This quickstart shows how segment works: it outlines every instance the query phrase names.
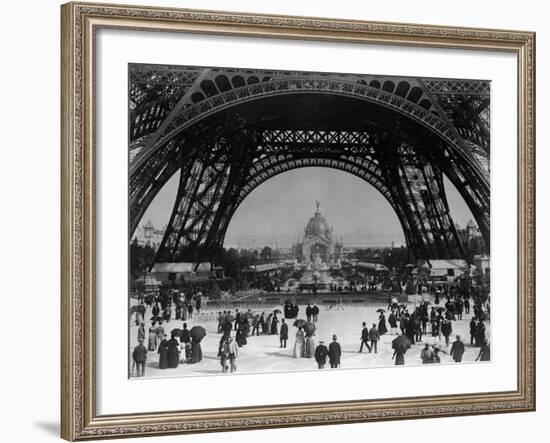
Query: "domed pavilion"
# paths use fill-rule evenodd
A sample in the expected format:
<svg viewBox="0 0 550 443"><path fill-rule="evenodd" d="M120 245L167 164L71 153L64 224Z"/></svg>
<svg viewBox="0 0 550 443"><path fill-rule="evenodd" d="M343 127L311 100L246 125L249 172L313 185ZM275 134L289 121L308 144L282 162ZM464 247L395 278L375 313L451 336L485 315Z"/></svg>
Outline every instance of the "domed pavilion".
<svg viewBox="0 0 550 443"><path fill-rule="evenodd" d="M316 261L316 257L323 262L328 264L336 260L341 259L342 245L333 239L333 227L329 225L319 209L320 204L317 200L316 205L316 210L314 214L309 220L304 230L304 236L302 242L294 244L295 255L298 260L304 263L309 264Z"/></svg>

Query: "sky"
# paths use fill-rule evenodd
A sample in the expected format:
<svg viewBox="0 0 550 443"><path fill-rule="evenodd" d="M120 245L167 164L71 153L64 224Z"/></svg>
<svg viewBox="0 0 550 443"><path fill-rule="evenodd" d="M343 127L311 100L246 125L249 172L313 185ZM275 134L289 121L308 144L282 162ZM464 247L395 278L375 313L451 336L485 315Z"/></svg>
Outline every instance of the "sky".
<svg viewBox="0 0 550 443"><path fill-rule="evenodd" d="M295 241L301 239L306 224L315 211L315 201L320 201L320 210L329 224L333 226L336 239L343 239L344 246L374 247L405 244L405 240L400 223L394 211L382 195L369 183L349 173L330 168L314 167L306 167L285 172L266 181L247 196L236 211L229 225L224 244L225 247L243 247L247 248L269 246L288 247ZM161 190L142 218L141 225L150 219L156 228L161 229L168 223L176 195L179 177L179 173L173 176ZM464 227L473 217L468 207L454 186L445 178L444 183L452 217L456 224Z"/></svg>

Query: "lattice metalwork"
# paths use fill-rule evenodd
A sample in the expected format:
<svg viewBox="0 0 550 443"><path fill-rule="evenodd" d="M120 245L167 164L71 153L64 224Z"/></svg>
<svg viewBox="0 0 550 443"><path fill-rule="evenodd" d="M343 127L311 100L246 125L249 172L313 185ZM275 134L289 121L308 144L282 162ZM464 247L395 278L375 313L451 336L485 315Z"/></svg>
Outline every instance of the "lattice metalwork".
<svg viewBox="0 0 550 443"><path fill-rule="evenodd" d="M137 65L130 73L131 123L130 203L131 233L158 191L175 172L180 171L180 181L176 202L167 231L157 255L157 261L212 261L221 247L231 217L247 195L269 178L291 169L310 166L331 167L351 173L365 180L381 192L397 213L409 245L418 256L428 258L465 256L450 216L442 181L443 173L453 182L474 214L485 240L489 245L489 151L489 105L490 83L482 81L423 79L318 73L243 70L239 69L162 67ZM327 113L327 118L315 116L315 123L303 118L286 127L279 120L281 113L287 114L292 108L259 107L253 112L243 112L252 104L283 97L302 97L305 93L309 97L341 97L375 106L388 110L386 117L354 115L347 119Z"/></svg>

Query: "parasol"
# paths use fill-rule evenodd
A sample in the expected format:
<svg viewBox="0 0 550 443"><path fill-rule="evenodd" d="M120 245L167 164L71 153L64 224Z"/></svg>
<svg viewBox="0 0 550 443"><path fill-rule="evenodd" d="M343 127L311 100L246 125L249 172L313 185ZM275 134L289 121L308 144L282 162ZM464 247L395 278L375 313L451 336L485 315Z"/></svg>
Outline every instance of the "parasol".
<svg viewBox="0 0 550 443"><path fill-rule="evenodd" d="M399 304L399 306L397 307L402 308L406 308L408 307L404 304Z"/></svg>
<svg viewBox="0 0 550 443"><path fill-rule="evenodd" d="M176 328L171 331L171 336L174 337L174 336L181 337L182 331L181 329L177 328Z"/></svg>
<svg viewBox="0 0 550 443"><path fill-rule="evenodd" d="M282 314L282 311L279 309L275 309L273 312L273 313L278 314Z"/></svg>
<svg viewBox="0 0 550 443"><path fill-rule="evenodd" d="M398 302L397 298L396 297L392 297L391 302L397 304Z"/></svg>
<svg viewBox="0 0 550 443"><path fill-rule="evenodd" d="M401 335L396 338L392 341L392 349L396 350L400 350L404 353L410 348L412 343L410 339L406 336L405 335Z"/></svg>
<svg viewBox="0 0 550 443"><path fill-rule="evenodd" d="M376 312L381 313L385 313L386 311L384 309L380 308L376 310Z"/></svg>
<svg viewBox="0 0 550 443"><path fill-rule="evenodd" d="M190 331L190 335L193 340L197 342L200 342L206 335L206 331L203 327L199 326L193 326Z"/></svg>
<svg viewBox="0 0 550 443"><path fill-rule="evenodd" d="M311 337L314 333L316 329L316 327L313 323L309 322L307 322L303 327L303 329L307 337Z"/></svg>
<svg viewBox="0 0 550 443"><path fill-rule="evenodd" d="M440 307L435 310L439 313L440 313L444 311L445 311L445 309L441 307Z"/></svg>
<svg viewBox="0 0 550 443"><path fill-rule="evenodd" d="M301 327L303 328L306 323L306 321L302 319L297 319L294 323L293 325L296 327Z"/></svg>

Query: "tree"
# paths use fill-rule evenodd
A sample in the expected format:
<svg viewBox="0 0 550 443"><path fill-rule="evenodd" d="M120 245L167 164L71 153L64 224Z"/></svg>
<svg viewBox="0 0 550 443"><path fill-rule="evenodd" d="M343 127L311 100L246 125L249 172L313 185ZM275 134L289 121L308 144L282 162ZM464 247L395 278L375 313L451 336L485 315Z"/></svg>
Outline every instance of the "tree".
<svg viewBox="0 0 550 443"><path fill-rule="evenodd" d="M155 253L154 249L149 245L140 245L135 238L130 245L130 270L132 278L136 279L142 276L147 272L149 267L153 264Z"/></svg>
<svg viewBox="0 0 550 443"><path fill-rule="evenodd" d="M273 258L273 251L269 246L265 246L261 251L260 254L260 258L263 262L267 262L272 260Z"/></svg>

